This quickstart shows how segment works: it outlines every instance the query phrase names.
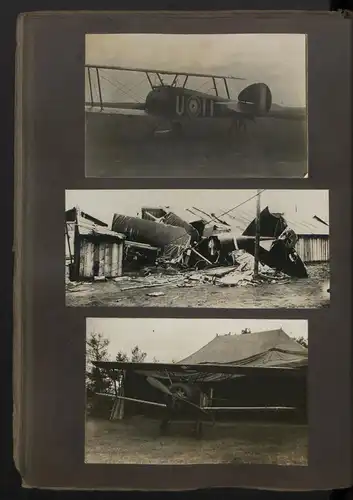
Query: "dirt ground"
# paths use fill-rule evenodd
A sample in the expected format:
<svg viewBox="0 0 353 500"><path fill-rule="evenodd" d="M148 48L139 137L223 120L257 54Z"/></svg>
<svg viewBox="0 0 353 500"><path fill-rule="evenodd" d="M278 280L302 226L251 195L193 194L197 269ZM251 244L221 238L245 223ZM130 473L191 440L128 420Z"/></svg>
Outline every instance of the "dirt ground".
<svg viewBox="0 0 353 500"><path fill-rule="evenodd" d="M249 177L295 177L303 178L307 171L307 153L305 128L302 123L272 119L260 120L255 124L250 123L246 132L229 139L228 127L223 122L214 124L198 122L197 127L192 124L184 125L185 133L181 139L165 134L153 135L149 129L153 126L145 123L135 117L131 118L93 114L86 121L86 176L91 177L191 177L226 178Z"/></svg>
<svg viewBox="0 0 353 500"><path fill-rule="evenodd" d="M135 417L125 421L114 421L90 419L86 421L86 440L85 463L95 463L182 464L219 463L250 464L308 465L308 427L304 425L261 423L245 423L241 422L225 423L218 423L213 427L205 426L203 440L197 440L190 436L190 423L175 423L169 436L161 436L159 432L159 421L140 417Z"/></svg>
<svg viewBox="0 0 353 500"><path fill-rule="evenodd" d="M104 306L167 307L248 308L325 308L329 306L329 295L327 291L329 279L329 264L307 265L309 277L305 279L290 278L284 282L268 283L263 283L256 286L246 285L248 286L223 287L209 283L195 283L191 288L179 288L175 284L121 291L122 283L111 281L82 284L66 291L66 304L73 307L84 306ZM147 294L153 292L161 292L165 295L151 297Z"/></svg>

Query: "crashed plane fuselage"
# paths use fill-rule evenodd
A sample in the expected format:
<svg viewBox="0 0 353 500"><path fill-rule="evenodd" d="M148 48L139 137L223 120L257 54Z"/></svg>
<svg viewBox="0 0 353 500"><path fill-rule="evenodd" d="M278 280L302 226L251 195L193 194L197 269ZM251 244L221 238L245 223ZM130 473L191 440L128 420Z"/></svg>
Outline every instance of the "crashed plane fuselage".
<svg viewBox="0 0 353 500"><path fill-rule="evenodd" d="M293 247L289 247L287 241L282 238L272 239L271 246L269 250L262 247L260 241L259 252L259 259L261 263L286 274L292 277L300 278L304 278L308 277L307 271L305 266L301 259ZM211 237L214 247L223 255L228 254L237 250L244 250L254 256L255 254L255 237L251 236L238 236L227 233L224 235L216 235ZM265 240L271 240L268 236Z"/></svg>
<svg viewBox="0 0 353 500"><path fill-rule="evenodd" d="M254 256L255 252L255 218L246 228L241 235L232 233L230 226L228 231L222 232L216 230L209 236L203 238L194 226L173 212L165 212L159 219L152 214L150 219L115 214L113 218L112 230L126 235L128 240L148 244L161 249L164 261L182 261L189 266L193 266L198 258L208 265L218 265L231 264L229 256L237 250L244 250ZM306 268L296 251L297 236L288 226L281 214L272 214L267 207L260 213L260 236L259 259L261 263L292 277L303 278L308 276ZM264 248L265 240L271 245L269 249ZM190 259L190 248L194 249L193 258ZM205 227L211 224L206 222Z"/></svg>

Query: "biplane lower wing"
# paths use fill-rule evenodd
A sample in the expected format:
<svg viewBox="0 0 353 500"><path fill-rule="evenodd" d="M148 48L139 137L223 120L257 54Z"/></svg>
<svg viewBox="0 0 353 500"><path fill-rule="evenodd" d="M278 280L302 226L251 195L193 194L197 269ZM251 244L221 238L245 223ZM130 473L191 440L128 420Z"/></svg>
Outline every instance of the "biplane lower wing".
<svg viewBox="0 0 353 500"><path fill-rule="evenodd" d="M203 406L202 409L207 411L250 411L248 410L259 411L263 410L270 411L293 410L296 408L292 406ZM162 403L123 396L107 393L96 393L96 395L106 397L139 403L158 407L167 408L167 403Z"/></svg>
<svg viewBox="0 0 353 500"><path fill-rule="evenodd" d="M110 115L114 115L137 116L148 116L146 112L142 109L130 107L122 108L123 107L118 107L114 105L110 105L104 104L103 106L99 105L86 105L84 110L88 113L94 113Z"/></svg>
<svg viewBox="0 0 353 500"><path fill-rule="evenodd" d="M266 116L268 117L282 119L287 120L300 121L304 121L306 118L306 108L294 107L286 107L277 105L273 105L269 111Z"/></svg>

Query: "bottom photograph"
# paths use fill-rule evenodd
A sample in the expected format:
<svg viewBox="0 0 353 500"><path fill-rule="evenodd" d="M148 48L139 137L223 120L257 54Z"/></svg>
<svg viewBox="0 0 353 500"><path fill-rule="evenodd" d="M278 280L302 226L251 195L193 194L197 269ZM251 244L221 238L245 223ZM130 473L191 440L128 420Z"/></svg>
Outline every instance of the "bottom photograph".
<svg viewBox="0 0 353 500"><path fill-rule="evenodd" d="M308 366L308 322L304 320L189 319L161 318L86 318L86 372L85 463L181 465L216 463L292 465L308 465L307 370Z"/></svg>

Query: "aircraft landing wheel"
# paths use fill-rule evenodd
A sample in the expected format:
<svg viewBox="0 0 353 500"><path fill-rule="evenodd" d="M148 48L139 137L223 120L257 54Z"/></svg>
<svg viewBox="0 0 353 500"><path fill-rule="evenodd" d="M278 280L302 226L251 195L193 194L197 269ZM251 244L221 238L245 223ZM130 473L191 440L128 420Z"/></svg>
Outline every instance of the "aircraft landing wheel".
<svg viewBox="0 0 353 500"><path fill-rule="evenodd" d="M246 131L246 121L242 120L233 120L229 128L228 133L229 138L233 140L238 140Z"/></svg>
<svg viewBox="0 0 353 500"><path fill-rule="evenodd" d="M239 129L237 124L236 121L233 121L228 130L228 138L231 140L237 140L239 136Z"/></svg>
<svg viewBox="0 0 353 500"><path fill-rule="evenodd" d="M161 435L166 435L168 433L169 429L169 424L170 424L169 420L165 420L167 419L163 420L162 421L160 425L160 431Z"/></svg>
<svg viewBox="0 0 353 500"><path fill-rule="evenodd" d="M172 125L172 131L174 136L177 137L181 137L183 133L182 126L180 122L173 122Z"/></svg>

